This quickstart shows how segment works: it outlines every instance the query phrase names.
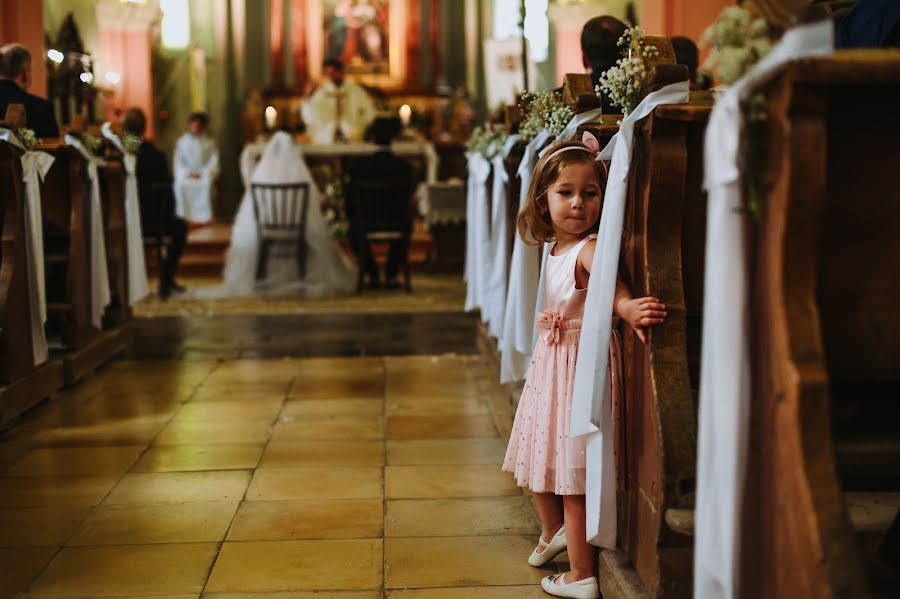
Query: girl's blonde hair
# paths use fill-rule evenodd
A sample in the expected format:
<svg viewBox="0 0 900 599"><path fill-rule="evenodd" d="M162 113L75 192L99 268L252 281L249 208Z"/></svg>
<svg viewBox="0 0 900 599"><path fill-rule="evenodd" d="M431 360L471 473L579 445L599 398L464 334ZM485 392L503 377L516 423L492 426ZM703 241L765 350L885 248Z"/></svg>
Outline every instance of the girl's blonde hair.
<svg viewBox="0 0 900 599"><path fill-rule="evenodd" d="M555 236L548 205L548 191L565 167L578 163L590 163L595 170L601 190L601 201L606 188L606 171L601 163L596 161L593 153L585 148L584 144L579 141L570 141L558 144L549 149L536 165L529 187L525 205L518 217L519 234L526 243L532 245L552 241ZM584 147L586 151L572 150L558 152L567 147ZM599 225L599 218L592 228L596 231Z"/></svg>

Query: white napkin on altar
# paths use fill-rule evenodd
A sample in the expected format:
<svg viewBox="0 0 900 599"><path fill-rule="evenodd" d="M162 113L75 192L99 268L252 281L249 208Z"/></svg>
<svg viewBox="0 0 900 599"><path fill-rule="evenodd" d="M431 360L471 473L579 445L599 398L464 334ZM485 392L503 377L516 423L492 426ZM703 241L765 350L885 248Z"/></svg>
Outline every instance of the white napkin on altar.
<svg viewBox="0 0 900 599"><path fill-rule="evenodd" d="M613 316L613 302L616 284L635 125L640 120L648 116L658 105L684 103L689 99L689 83L685 81L669 85L647 95L634 111L621 121L618 132L600 153L598 160L612 160L604 201L596 249L589 281L575 376L571 422L571 435L587 435L586 478L587 540L593 544L611 549L616 547L616 480L608 373L609 359L609 345Z"/></svg>
<svg viewBox="0 0 900 599"><path fill-rule="evenodd" d="M704 157L705 167L704 185L708 193L708 211L699 411L697 482L695 526L694 596L700 599L729 599L738 596L740 529L746 460L750 394L749 315L745 228L740 166L741 101L760 85L775 76L782 66L793 59L831 54L833 46L833 25L826 21L788 30L766 58L740 80L730 86L716 102L706 131Z"/></svg>
<svg viewBox="0 0 900 599"><path fill-rule="evenodd" d="M145 261L142 228L141 224L138 186L136 174L137 156L126 152L121 139L111 130L111 125L108 121L101 128L103 136L110 140L123 155L123 163L126 171L125 208L128 278L129 304L133 305L145 297L150 293Z"/></svg>
<svg viewBox="0 0 900 599"><path fill-rule="evenodd" d="M105 308L111 301L107 259L98 173L98 167L102 162L92 155L77 138L67 134L64 141L79 152L86 159L89 179L91 184L90 211L90 229L88 236L90 247L91 276L90 285L91 294L90 301L90 310L93 327L102 328L102 316Z"/></svg>
<svg viewBox="0 0 900 599"><path fill-rule="evenodd" d="M32 325L31 330L34 364L39 365L48 360L49 354L44 327L47 317L47 310L45 284L43 232L40 184L55 160L49 153L35 151L27 151L12 131L8 129L0 129L0 138L24 151L21 158L25 196L24 225L27 269L28 277L29 309L32 315Z"/></svg>
<svg viewBox="0 0 900 599"><path fill-rule="evenodd" d="M509 259L509 249L507 207L508 174L506 170L505 161L520 136L510 134L499 154L492 160L494 177L492 189L491 246L490 255L491 265L489 271L488 287L486 291L484 311L487 316L490 334L499 341L502 339L508 277Z"/></svg>
<svg viewBox="0 0 900 599"><path fill-rule="evenodd" d="M540 275L541 249L539 245L527 245L516 231L513 242L513 250L510 268L503 327L500 346L501 358L500 363L501 383L523 380L526 376L534 343L535 302L538 294ZM519 213L525 205L532 175L538 159L538 149L542 147L550 136L549 130L542 130L526 146L517 173L521 182L519 202Z"/></svg>
<svg viewBox="0 0 900 599"><path fill-rule="evenodd" d="M481 153L468 153L467 219L467 239L466 270L467 292L465 306L466 311L482 308L486 291L490 246L490 234L486 184L491 172L491 164ZM482 311L482 321L486 317Z"/></svg>

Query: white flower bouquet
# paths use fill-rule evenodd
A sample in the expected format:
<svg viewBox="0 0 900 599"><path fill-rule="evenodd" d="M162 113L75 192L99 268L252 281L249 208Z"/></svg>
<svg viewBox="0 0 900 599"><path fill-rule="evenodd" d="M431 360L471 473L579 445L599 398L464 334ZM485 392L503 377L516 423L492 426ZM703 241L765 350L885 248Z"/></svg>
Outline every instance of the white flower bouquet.
<svg viewBox="0 0 900 599"><path fill-rule="evenodd" d="M314 178L322 191L322 199L320 207L320 211L332 236L336 239L345 238L349 231L349 222L346 214L345 201L345 191L348 180L346 176L339 174L328 164L315 170Z"/></svg>
<svg viewBox="0 0 900 599"><path fill-rule="evenodd" d="M715 22L703 34L700 41L700 48L712 47L712 51L701 67L708 71L721 83L728 85L738 80L772 50L772 40L768 23L764 19L754 16L746 9L736 6L725 8Z"/></svg>
<svg viewBox="0 0 900 599"><path fill-rule="evenodd" d="M602 74L595 91L598 97L607 96L612 104L621 107L625 115L634 110L641 99L644 88L649 83L650 73L645 60L660 55L655 45L643 44L644 32L640 27L634 27L626 31L617 42L624 56L612 67Z"/></svg>
<svg viewBox="0 0 900 599"><path fill-rule="evenodd" d="M140 148L141 144L143 143L141 138L135 134L125 132L122 137L122 145L126 154L136 154Z"/></svg>
<svg viewBox="0 0 900 599"><path fill-rule="evenodd" d="M82 137L85 146L94 156L102 157L105 143L102 138L91 134L85 133Z"/></svg>
<svg viewBox="0 0 900 599"><path fill-rule="evenodd" d="M522 99L521 107L525 116L519 128L520 140L527 142L534 138L541 130L546 129L554 136L559 135L574 115L572 110L564 104L559 94L550 91L537 94L525 94Z"/></svg>
<svg viewBox="0 0 900 599"><path fill-rule="evenodd" d="M469 139L466 143L466 147L468 151L481 154L488 159L493 159L500 151L507 137L507 133L503 125L487 123L483 126L477 126L473 131Z"/></svg>
<svg viewBox="0 0 900 599"><path fill-rule="evenodd" d="M16 136L26 151L32 151L38 141L34 130L26 128L18 128L15 133Z"/></svg>

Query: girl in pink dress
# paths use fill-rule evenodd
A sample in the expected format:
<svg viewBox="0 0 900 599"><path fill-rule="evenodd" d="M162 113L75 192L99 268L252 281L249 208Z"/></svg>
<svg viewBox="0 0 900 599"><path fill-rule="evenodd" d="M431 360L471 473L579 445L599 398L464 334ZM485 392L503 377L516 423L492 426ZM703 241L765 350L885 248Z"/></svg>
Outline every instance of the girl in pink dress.
<svg viewBox="0 0 900 599"><path fill-rule="evenodd" d="M599 597L598 581L594 574L596 549L587 543L585 528L585 437L569 437L572 396L581 325L606 179L603 165L595 160L600 144L587 132L581 142L565 142L548 151L535 168L526 204L519 216L519 231L526 243L554 242L547 258L544 280L545 308L536 321L538 336L528 377L518 407L502 470L514 473L518 484L533 491L542 530L539 544L527 561L534 566L542 566L567 549L572 570L562 575L548 576L542 580L542 588L553 596L593 599ZM634 298L621 282L617 284L614 312L634 328L640 338L645 340L645 328L664 321L666 307L653 297ZM615 398L619 374L610 377Z"/></svg>

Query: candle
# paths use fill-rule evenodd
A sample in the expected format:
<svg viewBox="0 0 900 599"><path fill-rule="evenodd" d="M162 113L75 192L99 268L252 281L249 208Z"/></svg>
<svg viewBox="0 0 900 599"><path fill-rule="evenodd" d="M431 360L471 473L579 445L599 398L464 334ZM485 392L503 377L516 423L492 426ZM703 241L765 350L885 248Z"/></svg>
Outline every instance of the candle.
<svg viewBox="0 0 900 599"><path fill-rule="evenodd" d="M274 106L266 106L265 113L265 120L266 128L270 130L275 130L277 123L277 111Z"/></svg>
<svg viewBox="0 0 900 599"><path fill-rule="evenodd" d="M399 115L402 123L404 127L408 127L410 123L412 111L410 106L407 104L405 104L400 107L399 111Z"/></svg>

